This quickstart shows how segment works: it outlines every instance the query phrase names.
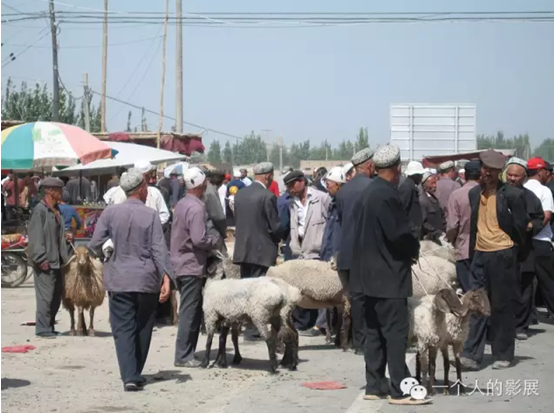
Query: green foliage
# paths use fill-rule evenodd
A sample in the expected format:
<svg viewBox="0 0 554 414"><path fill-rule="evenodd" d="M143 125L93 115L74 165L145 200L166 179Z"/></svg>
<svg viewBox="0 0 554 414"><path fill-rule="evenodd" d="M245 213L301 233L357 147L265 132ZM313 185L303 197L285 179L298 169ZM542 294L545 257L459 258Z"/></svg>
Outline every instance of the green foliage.
<svg viewBox="0 0 554 414"><path fill-rule="evenodd" d="M233 145L233 164L237 165L252 164L267 160L267 148L260 135L255 135L253 131L252 133Z"/></svg>
<svg viewBox="0 0 554 414"><path fill-rule="evenodd" d="M1 111L2 119L9 120L16 120L25 122L46 121L52 121L52 116L53 98L46 85L41 85L37 82L32 89L28 88L27 83L23 81L18 90L10 78L8 79L2 99ZM73 96L64 89L60 89L59 98L59 122L78 126L84 128L84 113L81 104L77 109L77 103ZM89 106L91 114L91 132L99 132L101 115L99 108L92 105L92 96L89 95Z"/></svg>
<svg viewBox="0 0 554 414"><path fill-rule="evenodd" d="M128 114L126 130L124 131L128 132L132 132L132 126L131 128L132 120L132 111L129 111Z"/></svg>
<svg viewBox="0 0 554 414"><path fill-rule="evenodd" d="M528 134L522 134L515 136L512 138L505 138L503 131L498 131L495 136L477 135L477 149L516 149L516 156L523 158L530 158L530 150L531 146Z"/></svg>
<svg viewBox="0 0 554 414"><path fill-rule="evenodd" d="M217 164L221 163L222 159L221 158L221 149L219 141L213 140L211 143L208 154L208 162L212 164Z"/></svg>
<svg viewBox="0 0 554 414"><path fill-rule="evenodd" d="M357 151L358 151L364 148L369 147L369 138L367 128L360 128L360 130L357 137L356 146Z"/></svg>
<svg viewBox="0 0 554 414"><path fill-rule="evenodd" d="M222 156L223 162L228 163L233 163L233 153L230 142L228 141L226 141L222 154Z"/></svg>
<svg viewBox="0 0 554 414"><path fill-rule="evenodd" d="M534 150L533 156L540 157L549 162L554 162L554 139L550 138L546 138L548 139L543 140L539 146Z"/></svg>

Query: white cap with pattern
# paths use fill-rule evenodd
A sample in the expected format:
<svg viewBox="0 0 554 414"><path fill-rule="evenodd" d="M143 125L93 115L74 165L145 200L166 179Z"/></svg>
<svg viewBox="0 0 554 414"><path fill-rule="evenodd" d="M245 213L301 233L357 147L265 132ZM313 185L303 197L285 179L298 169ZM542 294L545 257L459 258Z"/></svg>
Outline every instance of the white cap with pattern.
<svg viewBox="0 0 554 414"><path fill-rule="evenodd" d="M187 189L192 189L197 187L203 184L206 178L205 174L200 168L196 167L192 167L184 171L183 176L184 181Z"/></svg>

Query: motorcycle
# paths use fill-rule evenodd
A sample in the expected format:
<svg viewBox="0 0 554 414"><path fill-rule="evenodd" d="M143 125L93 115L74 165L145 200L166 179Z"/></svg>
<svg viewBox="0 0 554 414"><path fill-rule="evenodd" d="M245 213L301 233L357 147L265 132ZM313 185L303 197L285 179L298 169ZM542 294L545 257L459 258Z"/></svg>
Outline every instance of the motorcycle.
<svg viewBox="0 0 554 414"><path fill-rule="evenodd" d="M6 234L1 236L1 287L14 288L24 283L30 275L28 271L26 249L28 241L27 236L18 233L13 234Z"/></svg>

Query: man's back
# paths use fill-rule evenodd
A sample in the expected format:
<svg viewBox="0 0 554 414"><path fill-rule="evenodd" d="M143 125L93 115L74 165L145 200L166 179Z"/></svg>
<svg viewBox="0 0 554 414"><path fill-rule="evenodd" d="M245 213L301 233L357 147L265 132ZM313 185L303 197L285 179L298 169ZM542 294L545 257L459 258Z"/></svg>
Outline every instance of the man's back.
<svg viewBox="0 0 554 414"><path fill-rule="evenodd" d="M461 188L460 184L449 178L443 177L437 181L436 190L436 196L444 213L446 213L449 198L453 191L457 190L457 189Z"/></svg>
<svg viewBox="0 0 554 414"><path fill-rule="evenodd" d="M478 184L474 181L468 181L463 187L454 191L450 197L447 208L447 234L452 231L456 231L456 238L453 243L455 247L457 260L464 260L469 258L470 229L471 225L471 208L469 198L469 191Z"/></svg>
<svg viewBox="0 0 554 414"><path fill-rule="evenodd" d="M351 291L360 292L372 297L391 298L405 298L412 295L411 278L411 258L416 256L419 248L419 243L416 237L411 232L408 216L403 207L397 191L392 184L380 178L375 178L362 196L358 204L359 213L355 225L358 230L354 240L352 260L350 272Z"/></svg>
<svg viewBox="0 0 554 414"><path fill-rule="evenodd" d="M163 235L161 224L156 212L137 199L130 199L121 204L110 205L103 212L96 226L90 246L94 251L100 251L104 242L110 237L114 245L114 253L104 265L104 283L107 291L122 292L158 292L164 270L168 265L169 258Z"/></svg>
<svg viewBox="0 0 554 414"><path fill-rule="evenodd" d="M276 197L259 182L254 182L253 184L238 191L235 197L235 206L236 236L234 255L233 259L235 263L249 263L269 267L274 265L277 255L277 245L280 239L280 223L277 211Z"/></svg>
<svg viewBox="0 0 554 414"><path fill-rule="evenodd" d="M337 209L339 222L341 226L341 248L338 254L337 265L339 270L346 270L350 269L350 265L352 258L352 252L354 241L354 237L357 231L356 226L356 214L358 214L360 205L359 200L372 182L369 178L361 174L357 174L353 179L341 187L336 196Z"/></svg>

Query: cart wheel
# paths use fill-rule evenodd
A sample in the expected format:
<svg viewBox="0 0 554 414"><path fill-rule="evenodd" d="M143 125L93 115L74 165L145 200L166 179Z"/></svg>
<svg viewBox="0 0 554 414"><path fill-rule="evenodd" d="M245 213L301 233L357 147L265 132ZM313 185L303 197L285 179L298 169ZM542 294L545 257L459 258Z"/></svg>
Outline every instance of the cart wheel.
<svg viewBox="0 0 554 414"><path fill-rule="evenodd" d="M27 279L27 262L18 254L7 252L3 252L1 256L1 287L13 288L22 284Z"/></svg>

